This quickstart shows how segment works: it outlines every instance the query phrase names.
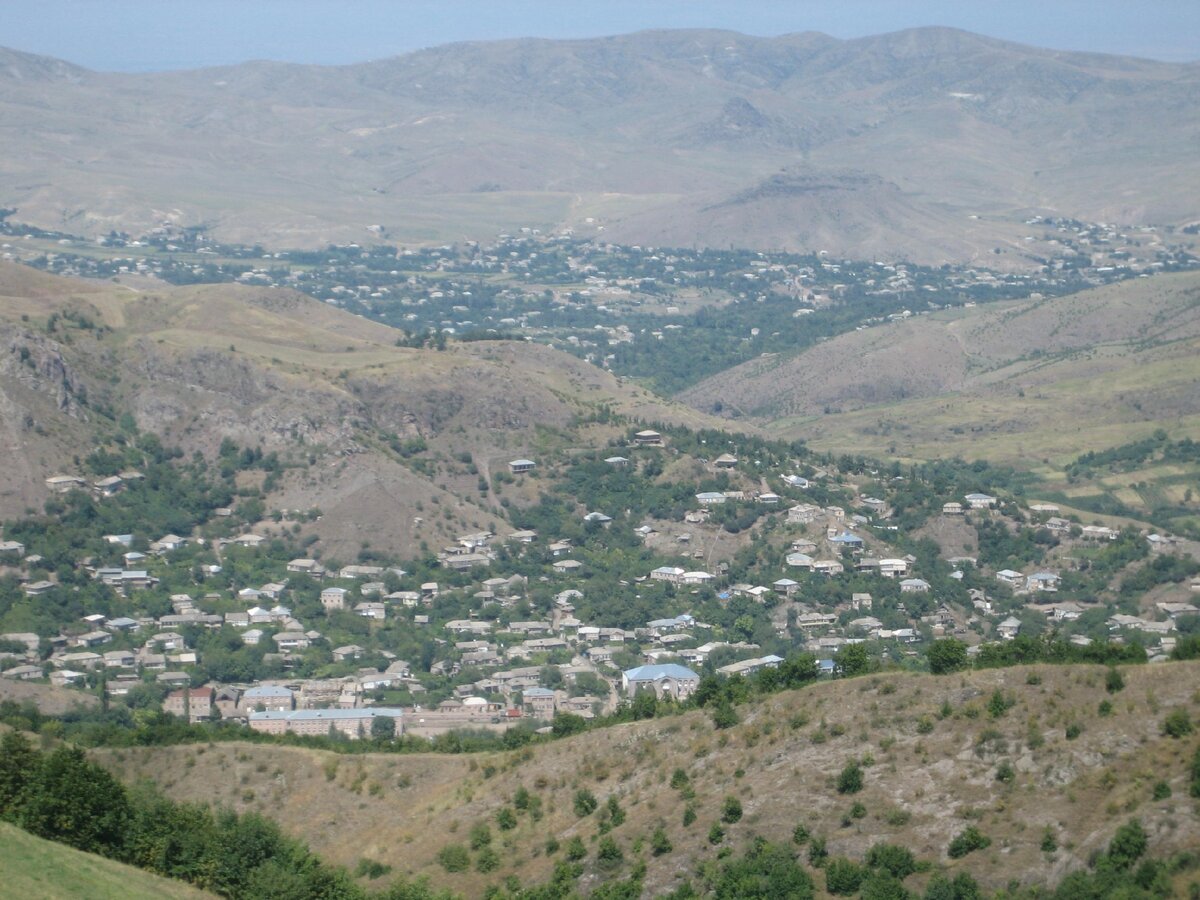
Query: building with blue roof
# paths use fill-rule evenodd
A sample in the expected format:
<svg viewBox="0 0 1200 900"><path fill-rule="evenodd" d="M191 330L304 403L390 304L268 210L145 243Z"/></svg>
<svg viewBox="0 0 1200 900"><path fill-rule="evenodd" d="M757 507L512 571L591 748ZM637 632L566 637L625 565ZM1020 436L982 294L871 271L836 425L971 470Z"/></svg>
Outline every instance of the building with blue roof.
<svg viewBox="0 0 1200 900"><path fill-rule="evenodd" d="M699 684L699 675L687 667L672 663L639 666L622 673L622 687L627 696L632 696L642 690L650 690L660 699L670 698L679 700L686 699L695 691Z"/></svg>

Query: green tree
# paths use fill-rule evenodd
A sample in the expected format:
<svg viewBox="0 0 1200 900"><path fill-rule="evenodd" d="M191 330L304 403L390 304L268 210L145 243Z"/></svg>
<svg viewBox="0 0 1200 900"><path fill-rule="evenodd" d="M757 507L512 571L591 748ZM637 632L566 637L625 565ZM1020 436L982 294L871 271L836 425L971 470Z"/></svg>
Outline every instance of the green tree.
<svg viewBox="0 0 1200 900"><path fill-rule="evenodd" d="M722 823L731 824L738 822L742 818L743 812L742 806L738 798L732 795L726 797L722 809Z"/></svg>
<svg viewBox="0 0 1200 900"><path fill-rule="evenodd" d="M787 849L760 839L755 841L741 858L724 863L710 883L713 897L717 900L810 900L814 895L814 885L810 876Z"/></svg>
<svg viewBox="0 0 1200 900"><path fill-rule="evenodd" d="M991 843L991 839L987 837L975 826L969 826L953 838L948 847L948 853L951 858L958 859L974 851L987 848Z"/></svg>
<svg viewBox="0 0 1200 900"><path fill-rule="evenodd" d="M371 738L378 740L390 741L394 739L396 734L396 726L395 719L390 716L377 716L372 718L371 725Z"/></svg>
<svg viewBox="0 0 1200 900"><path fill-rule="evenodd" d="M589 815L595 811L598 806L598 802L594 794L586 789L580 789L575 794L573 800L573 807L576 815L582 818Z"/></svg>
<svg viewBox="0 0 1200 900"><path fill-rule="evenodd" d="M967 645L963 642L954 638L946 638L933 641L926 653L931 673L939 675L955 672L966 668L968 664Z"/></svg>
<svg viewBox="0 0 1200 900"><path fill-rule="evenodd" d="M20 809L17 822L33 834L101 855L115 855L124 842L124 829L130 818L129 802L123 787L103 768L88 761L80 748L62 747L46 756L32 778L27 782L19 800Z"/></svg>
<svg viewBox="0 0 1200 900"><path fill-rule="evenodd" d="M844 645L834 656L835 671L841 677L853 677L867 673L870 668L870 656L865 644L858 643Z"/></svg>
<svg viewBox="0 0 1200 900"><path fill-rule="evenodd" d="M875 869L880 869L901 880L916 871L916 862L913 854L909 849L894 844L884 843L877 843L871 847L866 856L865 862L868 867Z"/></svg>
<svg viewBox="0 0 1200 900"><path fill-rule="evenodd" d="M0 818L11 820L17 815L19 797L26 786L35 775L40 762L39 754L34 750L24 735L17 731L8 731L0 739Z"/></svg>
<svg viewBox="0 0 1200 900"><path fill-rule="evenodd" d="M863 770L857 761L850 761L843 769L837 778L837 791L841 794L853 794L862 790L864 783Z"/></svg>
<svg viewBox="0 0 1200 900"><path fill-rule="evenodd" d="M866 870L858 864L848 859L840 857L836 857L829 860L825 866L826 889L829 893L837 895L851 895L857 892L867 874Z"/></svg>

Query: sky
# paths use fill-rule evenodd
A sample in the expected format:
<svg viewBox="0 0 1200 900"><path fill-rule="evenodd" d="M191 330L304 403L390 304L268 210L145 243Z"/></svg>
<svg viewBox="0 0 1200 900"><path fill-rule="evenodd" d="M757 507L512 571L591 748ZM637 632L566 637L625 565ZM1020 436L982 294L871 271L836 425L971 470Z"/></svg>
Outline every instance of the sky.
<svg viewBox="0 0 1200 900"><path fill-rule="evenodd" d="M1200 61L1200 0L839 0L367 0L0 0L0 46L57 57L97 70L144 71L223 65L258 59L321 64L345 64L387 57L443 43L518 37L583 38L655 28L712 27L765 36L815 30L843 39L925 25L945 25L1041 47L1134 55L1173 61Z"/></svg>

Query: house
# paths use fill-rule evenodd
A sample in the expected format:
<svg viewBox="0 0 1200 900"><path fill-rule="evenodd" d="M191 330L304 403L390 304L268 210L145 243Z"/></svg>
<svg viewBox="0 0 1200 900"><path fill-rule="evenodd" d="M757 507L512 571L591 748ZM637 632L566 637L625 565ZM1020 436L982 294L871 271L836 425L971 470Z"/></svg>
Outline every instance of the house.
<svg viewBox="0 0 1200 900"><path fill-rule="evenodd" d="M598 524L606 527L610 526L613 520L612 517L600 512L595 511L587 513L583 518L583 521L588 524Z"/></svg>
<svg viewBox="0 0 1200 900"><path fill-rule="evenodd" d="M633 696L641 690L651 690L658 699L685 699L695 691L699 684L699 676L692 670L677 664L646 665L627 670L622 673L622 687L627 696Z"/></svg>
<svg viewBox="0 0 1200 900"><path fill-rule="evenodd" d="M282 652L294 651L306 649L311 645L311 641L307 633L296 631L285 631L273 635L272 639L275 643L278 650Z"/></svg>
<svg viewBox="0 0 1200 900"><path fill-rule="evenodd" d="M994 508L997 504L997 498L993 496L981 493L969 493L964 498L971 509L985 509Z"/></svg>
<svg viewBox="0 0 1200 900"><path fill-rule="evenodd" d="M261 641L265 632L260 629L248 629L241 634L241 639L244 645L251 646L257 646Z"/></svg>
<svg viewBox="0 0 1200 900"><path fill-rule="evenodd" d="M39 596L44 594L56 587L55 583L47 580L41 580L24 585L23 591L27 597Z"/></svg>
<svg viewBox="0 0 1200 900"><path fill-rule="evenodd" d="M829 543L839 547L854 549L858 549L862 548L864 541L859 537L849 532L843 532L828 538Z"/></svg>
<svg viewBox="0 0 1200 900"><path fill-rule="evenodd" d="M281 685L262 684L249 688L242 694L240 706L246 711L289 711L295 708L295 693L290 689Z"/></svg>
<svg viewBox="0 0 1200 900"><path fill-rule="evenodd" d="M1024 581L1025 576L1020 572L1009 569L1004 569L997 572L995 576L997 580L1014 588L1020 587Z"/></svg>
<svg viewBox="0 0 1200 900"><path fill-rule="evenodd" d="M1031 574L1027 577L1025 582L1027 590L1039 592L1056 592L1059 588L1060 576L1051 572L1042 571Z"/></svg>
<svg viewBox="0 0 1200 900"><path fill-rule="evenodd" d="M507 540L522 543L532 543L537 537L537 531L525 529L512 532L508 536Z"/></svg>
<svg viewBox="0 0 1200 900"><path fill-rule="evenodd" d="M711 583L715 579L712 574L702 571L692 571L684 573L681 579L681 583L687 585L706 585Z"/></svg>
<svg viewBox="0 0 1200 900"><path fill-rule="evenodd" d="M665 581L674 584L680 583L685 572L684 568L668 566L662 566L650 571L650 577L652 580Z"/></svg>
<svg viewBox="0 0 1200 900"><path fill-rule="evenodd" d="M822 574L828 576L832 576L842 574L844 570L844 566L841 562L834 560L815 560L812 565L812 571L817 574Z"/></svg>
<svg viewBox="0 0 1200 900"><path fill-rule="evenodd" d="M300 558L290 561L285 568L289 572L304 574L320 579L325 573L325 568L320 563L313 559L305 558Z"/></svg>
<svg viewBox="0 0 1200 900"><path fill-rule="evenodd" d="M355 606L354 611L356 614L362 617L381 621L386 619L386 605L381 602L361 602Z"/></svg>
<svg viewBox="0 0 1200 900"><path fill-rule="evenodd" d="M1069 520L1059 517L1050 517L1044 524L1045 528L1055 534L1064 534L1070 531L1071 523Z"/></svg>
<svg viewBox="0 0 1200 900"><path fill-rule="evenodd" d="M350 659L357 659L361 657L365 649L357 645L345 645L332 650L332 655L335 662L343 662Z"/></svg>
<svg viewBox="0 0 1200 900"><path fill-rule="evenodd" d="M726 502L725 494L721 492L709 491L697 493L695 496L696 501L702 506L709 506L722 504Z"/></svg>
<svg viewBox="0 0 1200 900"><path fill-rule="evenodd" d="M45 479L46 486L52 491L56 493L66 493L72 490L86 488L86 481L82 478L77 476L63 475L55 475Z"/></svg>
<svg viewBox="0 0 1200 900"><path fill-rule="evenodd" d="M801 476L793 474L783 475L782 479L788 486L800 489L807 489L810 485L809 480Z"/></svg>
<svg viewBox="0 0 1200 900"><path fill-rule="evenodd" d="M806 503L789 508L787 520L789 524L807 524L813 522L821 513L821 508L815 505Z"/></svg>
<svg viewBox="0 0 1200 900"><path fill-rule="evenodd" d="M738 460L736 456L727 453L719 455L713 462L713 467L720 469L730 469L738 466Z"/></svg>
<svg viewBox="0 0 1200 900"><path fill-rule="evenodd" d="M582 563L576 560L569 560L560 560L553 563L552 567L557 573L564 574L572 573L578 570L582 567Z"/></svg>
<svg viewBox="0 0 1200 900"><path fill-rule="evenodd" d="M1112 541L1117 539L1119 532L1109 527L1103 526L1088 525L1081 528L1081 537L1090 540L1107 540Z"/></svg>
<svg viewBox="0 0 1200 900"><path fill-rule="evenodd" d="M554 691L543 687L532 687L522 691L522 701L529 715L534 718L548 720L554 717L556 706L556 697Z"/></svg>
<svg viewBox="0 0 1200 900"><path fill-rule="evenodd" d="M942 515L952 516L961 515L965 512L962 504L956 501L950 501L942 505Z"/></svg>
<svg viewBox="0 0 1200 900"><path fill-rule="evenodd" d="M186 719L193 724L204 721L210 718L213 710L214 694L213 688L209 687L186 688L169 693L162 703L163 712Z"/></svg>
<svg viewBox="0 0 1200 900"><path fill-rule="evenodd" d="M381 577L384 571L383 567L376 566L356 565L348 565L341 568L338 574L338 578L347 579L374 578Z"/></svg>
<svg viewBox="0 0 1200 900"><path fill-rule="evenodd" d="M338 587L330 587L322 590L320 596L321 602L326 611L339 610L345 609L346 601L346 597L349 592L347 589Z"/></svg>
<svg viewBox="0 0 1200 900"><path fill-rule="evenodd" d="M886 502L880 498L872 497L863 497L860 502L860 506L864 507L876 513L883 513L886 508Z"/></svg>
<svg viewBox="0 0 1200 900"><path fill-rule="evenodd" d="M534 461L522 458L513 460L508 463L511 474L521 474L530 472L535 468L536 464Z"/></svg>
<svg viewBox="0 0 1200 900"><path fill-rule="evenodd" d="M925 580L918 578L911 578L900 581L900 588L902 593L911 592L926 592L930 590L931 585Z"/></svg>
<svg viewBox="0 0 1200 900"><path fill-rule="evenodd" d="M1010 616L1000 623L997 627L997 631L1002 639L1007 640L1013 640L1018 634L1021 627L1021 623L1017 618Z"/></svg>
<svg viewBox="0 0 1200 900"><path fill-rule="evenodd" d="M613 456L611 457L605 458L604 462L614 467L619 468L627 467L630 461L629 459L622 456Z"/></svg>
<svg viewBox="0 0 1200 900"><path fill-rule="evenodd" d="M748 676L766 668L776 668L784 661L782 657L774 655L767 656L739 661L717 668L717 673L728 677L737 676Z"/></svg>
<svg viewBox="0 0 1200 900"><path fill-rule="evenodd" d="M168 534L151 544L151 550L164 553L174 551L180 549L186 545L186 539L174 534Z"/></svg>
<svg viewBox="0 0 1200 900"><path fill-rule="evenodd" d="M789 578L781 578L772 583L775 591L781 593L786 597L790 597L799 589L799 583Z"/></svg>
<svg viewBox="0 0 1200 900"><path fill-rule="evenodd" d="M0 555L9 558L19 558L25 555L25 545L17 541L0 541Z"/></svg>
<svg viewBox="0 0 1200 900"><path fill-rule="evenodd" d="M805 553L795 552L787 554L785 558L786 564L790 567L812 570L814 563L814 558Z"/></svg>
<svg viewBox="0 0 1200 900"><path fill-rule="evenodd" d="M86 673L67 669L63 669L50 673L49 680L51 684L58 687L64 687L80 683L86 680Z"/></svg>
<svg viewBox="0 0 1200 900"><path fill-rule="evenodd" d="M907 574L908 564L905 559L893 558L879 559L879 574L884 577L891 578Z"/></svg>
<svg viewBox="0 0 1200 900"><path fill-rule="evenodd" d="M659 432L647 429L638 432L634 435L633 440L634 444L640 446L663 446L663 437Z"/></svg>
<svg viewBox="0 0 1200 900"><path fill-rule="evenodd" d="M778 494L771 492L764 492L757 495L757 502L769 505L777 505L781 499Z"/></svg>
<svg viewBox="0 0 1200 900"><path fill-rule="evenodd" d="M232 543L249 548L256 548L265 542L266 538L262 536L250 533L245 533L232 539Z"/></svg>

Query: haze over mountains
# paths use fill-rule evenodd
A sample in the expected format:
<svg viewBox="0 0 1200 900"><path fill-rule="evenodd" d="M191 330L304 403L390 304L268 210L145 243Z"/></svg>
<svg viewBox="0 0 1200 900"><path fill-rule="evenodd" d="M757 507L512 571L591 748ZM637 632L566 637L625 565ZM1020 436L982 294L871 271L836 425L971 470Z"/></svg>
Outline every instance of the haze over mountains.
<svg viewBox="0 0 1200 900"><path fill-rule="evenodd" d="M994 248L1021 256L1021 219L1036 213L1101 221L1184 225L1199 218L1200 66L1036 49L954 30L930 28L844 41L811 32L766 39L719 31L650 32L581 41L526 40L451 45L355 66L325 67L255 62L233 67L138 75L93 72L43 57L0 50L0 204L18 208L21 221L82 233L143 230L165 221L211 227L219 238L278 246L310 246L349 241L436 242L489 236L519 227L567 228L628 243L821 249L849 256L907 257L926 262L995 259Z"/></svg>

